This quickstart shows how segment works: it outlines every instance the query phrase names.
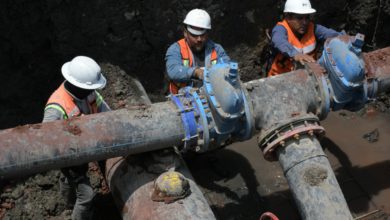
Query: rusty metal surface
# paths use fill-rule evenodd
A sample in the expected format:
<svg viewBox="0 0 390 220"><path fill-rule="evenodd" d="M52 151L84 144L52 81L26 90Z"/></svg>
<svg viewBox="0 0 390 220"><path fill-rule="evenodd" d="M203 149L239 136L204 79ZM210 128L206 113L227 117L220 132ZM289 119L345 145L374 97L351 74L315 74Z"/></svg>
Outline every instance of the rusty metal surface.
<svg viewBox="0 0 390 220"><path fill-rule="evenodd" d="M134 153L144 152L179 144L184 135L181 123L181 118L176 113L176 108L170 102L153 104L149 106L130 107L133 109L126 109L75 118L68 120L51 122L33 125L26 125L0 131L0 178L25 175L53 169L81 164L90 161L105 159L112 157Z"/></svg>
<svg viewBox="0 0 390 220"><path fill-rule="evenodd" d="M251 101L253 106L253 111L255 119L255 128L260 131L262 137L266 133L270 132L277 127L291 121L294 118L298 118L309 113L316 115L321 113L322 94L319 94L316 88L317 82L314 77L310 76L308 71L301 69L296 71L287 73L272 77L252 81L245 83Z"/></svg>
<svg viewBox="0 0 390 220"><path fill-rule="evenodd" d="M272 155L276 148L280 146L284 147L285 145L285 141L291 138L299 139L300 135L304 134L308 134L311 136L318 133L324 133L324 128L318 125L306 125L301 127L300 127L289 130L284 133L280 134L282 135L275 140L274 140L270 143L263 149L264 157L268 160L272 161L274 160Z"/></svg>
<svg viewBox="0 0 390 220"><path fill-rule="evenodd" d="M381 79L390 77L390 47L388 47L367 53L363 53L363 56L367 73L367 77L372 78L376 78Z"/></svg>
<svg viewBox="0 0 390 220"><path fill-rule="evenodd" d="M368 80L368 84L369 90L373 90L375 94L372 94L374 97L381 93L388 92L390 91L390 47L385 48L381 49L371 52L362 54L365 62L366 73Z"/></svg>
<svg viewBox="0 0 390 220"><path fill-rule="evenodd" d="M130 156L126 159L110 160L114 164L107 174L109 181L110 188L114 196L115 202L122 214L123 219L141 220L146 219L156 219L160 220L171 219L216 219L203 194L193 180L193 178L180 155L174 153L173 149L167 149L154 152L149 152ZM152 200L152 194L154 190L154 182L157 177L168 169L174 169L182 174L189 182L191 193L183 198L168 204L161 202L156 202Z"/></svg>
<svg viewBox="0 0 390 220"><path fill-rule="evenodd" d="M150 182L140 187L129 199L127 204L126 202L123 211L123 219L128 220L142 220L146 219L155 220L170 220L175 219L179 220L181 219L196 220L200 219L209 220L214 220L216 219L208 206L207 201L201 202L201 198L199 196L203 194L200 191L192 194L186 199L176 202L168 204L156 202L152 201L149 197L150 191L153 190L153 184L154 183ZM194 186L196 184L190 179L190 187Z"/></svg>

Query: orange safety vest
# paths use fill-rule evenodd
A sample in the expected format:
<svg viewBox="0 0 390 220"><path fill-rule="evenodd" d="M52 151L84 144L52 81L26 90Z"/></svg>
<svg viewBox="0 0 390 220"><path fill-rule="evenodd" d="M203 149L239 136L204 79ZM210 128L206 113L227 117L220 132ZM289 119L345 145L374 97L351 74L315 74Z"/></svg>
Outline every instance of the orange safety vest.
<svg viewBox="0 0 390 220"><path fill-rule="evenodd" d="M192 67L193 65L193 56L191 50L188 45L184 38L176 42L179 44L183 65L187 67ZM177 94L179 89L188 85L190 83L178 82L170 81L169 86L169 90L171 94ZM216 64L217 62L217 53L214 47L212 50L210 61L212 65Z"/></svg>
<svg viewBox="0 0 390 220"><path fill-rule="evenodd" d="M52 108L59 110L63 115L63 119L66 119L82 115L79 108L77 106L74 101L74 99L68 92L65 88L63 82L58 89L51 95L46 105L45 110ZM98 111L98 106L102 105L103 100L102 96L98 93L95 90L95 92L88 96L87 98L91 114L99 112Z"/></svg>
<svg viewBox="0 0 390 220"><path fill-rule="evenodd" d="M288 42L300 53L307 54L311 56L316 60L316 39L315 35L314 24L310 22L308 29L304 36L300 39L297 38L289 26L286 20L281 21L276 24L283 26L287 30L287 34ZM294 70L294 67L292 58L286 56L280 53L279 52L274 59L271 67L268 73L268 76L276 75Z"/></svg>

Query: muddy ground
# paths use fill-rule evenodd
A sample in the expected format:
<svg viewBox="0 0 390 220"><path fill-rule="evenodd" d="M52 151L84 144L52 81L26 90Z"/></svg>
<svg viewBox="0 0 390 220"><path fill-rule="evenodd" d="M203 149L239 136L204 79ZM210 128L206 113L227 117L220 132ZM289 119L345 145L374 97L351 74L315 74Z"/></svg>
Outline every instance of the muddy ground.
<svg viewBox="0 0 390 220"><path fill-rule="evenodd" d="M130 88L130 77L137 77L144 86L153 102L164 100L163 92L164 88L164 68L163 57L167 47L181 36L179 24L188 9L201 6L209 11L213 19L213 29L212 38L223 45L231 57L239 62L241 78L246 81L262 76L261 67L263 63L264 46L268 44L264 32L278 20L283 2L271 0L256 2L248 0L238 2L230 1L162 1L158 3L151 1L91 1L60 0L54 1L40 0L36 1L20 0L15 1L5 0L0 3L0 24L1 50L0 79L2 110L0 117L0 129L16 126L20 124L37 123L42 119L42 109L49 95L63 80L59 72L61 64L76 55L82 54L91 56L101 63L109 82L107 88L102 92L113 109L122 108L134 104L132 97L136 96ZM252 144L243 148L243 155L234 151L236 146L211 154L202 155L188 160L195 161L190 167L210 202L217 216L221 219L257 219L259 213L265 210L273 210L286 219L297 219L297 214L289 194L283 174L278 172L278 163L267 164L268 169L276 170L273 176L265 176L264 188L253 173L261 176L264 168L251 164L244 154L251 153L257 157ZM69 219L70 214L58 192L59 171L52 171L27 178L0 183L0 219ZM351 34L359 32L366 34L366 51L390 45L390 2L381 0L334 0L332 1L312 1L314 7L318 10L317 21L325 25L339 30L344 29ZM120 219L119 215L99 175L93 167L90 171L92 181L98 194L94 202L94 219ZM389 112L390 99L385 95L381 100L372 104L378 112ZM341 117L347 120L357 117L364 118L373 112L369 107L357 113L342 113ZM227 158L233 158L240 166L234 167L234 163L228 167L221 166L221 161ZM275 208L275 204L280 205L285 209ZM368 119L363 123L371 123ZM361 143L366 140L358 139Z"/></svg>

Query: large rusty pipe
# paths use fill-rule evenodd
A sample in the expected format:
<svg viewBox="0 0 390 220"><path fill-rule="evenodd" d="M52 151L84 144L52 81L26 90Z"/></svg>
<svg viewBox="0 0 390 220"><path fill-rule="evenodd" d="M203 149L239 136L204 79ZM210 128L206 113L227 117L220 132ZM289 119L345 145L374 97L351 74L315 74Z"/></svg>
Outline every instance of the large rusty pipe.
<svg viewBox="0 0 390 220"><path fill-rule="evenodd" d="M164 102L146 106L142 106L80 117L69 120L44 123L40 124L20 126L0 131L0 178L16 177L48 170L82 164L91 161L100 160L125 155L155 150L181 144L184 133L180 116L177 112L175 105L170 102Z"/></svg>
<svg viewBox="0 0 390 220"><path fill-rule="evenodd" d="M118 158L114 159L110 159L107 163L108 167L106 176L115 202L121 213L123 219L128 220L158 219L159 220L182 219L194 220L199 219L215 220L216 218L199 188L196 184L185 163L179 154L176 154L169 150L155 152L149 152L130 156L125 159ZM154 189L154 182L157 177L169 168L173 168L178 172L185 176L189 183L191 193L187 197L180 199L180 201L167 204L163 202L157 202L152 200L151 196Z"/></svg>
<svg viewBox="0 0 390 220"><path fill-rule="evenodd" d="M303 134L295 133L295 138L283 139L283 144L281 144L274 149L277 153L277 158L283 169L301 216L304 219L352 219L348 206L327 159L314 135L309 138L307 134ZM287 127L292 133L297 129L293 128L292 122L300 121L303 118L315 118L316 115L324 115L323 111L324 97L324 88L321 87L321 73L324 71L316 65L310 65L304 70L299 70L263 80L252 81L246 84L250 98L254 107L255 123L256 129L260 130L260 141L266 138L271 132L279 135L279 131ZM266 151L264 155L268 155Z"/></svg>
<svg viewBox="0 0 390 220"><path fill-rule="evenodd" d="M104 159L125 155L155 150L181 144L184 136L184 131L181 119L174 104L170 102L163 102L129 109L125 109L80 117L68 120L51 122L33 125L26 125L0 131L0 178L6 178L14 176L20 176L58 168L82 164L86 162ZM300 98L305 94L313 94L314 89L308 85L309 80L304 71L296 71L298 81L289 74L280 77L276 77L280 85L273 93L282 93L288 96L275 99L272 106L283 109L287 108L293 110L288 100ZM272 93L258 93L254 90L251 102L258 104L254 107L261 111L268 99L262 97L272 96ZM261 120L257 119L257 128L277 119L272 114L269 110L265 118L262 112L257 112L263 117ZM276 79L262 79L261 83L265 86ZM302 103L298 106L307 106L308 102L301 98ZM282 82L288 80L283 89ZM297 84L297 86L288 86ZM268 119L266 117L274 117Z"/></svg>
<svg viewBox="0 0 390 220"><path fill-rule="evenodd" d="M125 157L117 157L106 160L106 178L111 192L117 207L124 220L130 220L157 219L162 220L167 219L205 219L214 220L215 217L202 192L196 184L190 172L180 154L175 152L173 148L132 155ZM151 194L154 189L154 182L161 174L169 169L173 169L186 177L189 182L191 194L177 202L167 204L160 202L152 201ZM148 105L152 104L144 89L137 79L132 79L132 84L131 89L135 91L134 94L140 94L131 101Z"/></svg>
<svg viewBox="0 0 390 220"><path fill-rule="evenodd" d="M301 137L297 140L293 139L286 142L286 146L277 148L278 160L281 165L287 180L294 199L302 218L307 220L314 219L318 220L339 219L353 219L348 207L347 203L339 186L333 171L326 156L321 147L317 139L313 136L306 135Z"/></svg>

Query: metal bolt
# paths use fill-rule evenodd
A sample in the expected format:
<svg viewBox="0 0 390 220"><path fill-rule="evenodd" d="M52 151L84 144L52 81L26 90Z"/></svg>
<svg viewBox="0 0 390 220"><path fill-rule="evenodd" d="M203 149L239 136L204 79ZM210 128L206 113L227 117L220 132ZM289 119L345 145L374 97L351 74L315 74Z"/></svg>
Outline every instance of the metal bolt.
<svg viewBox="0 0 390 220"><path fill-rule="evenodd" d="M295 134L294 137L296 140L299 140L300 137L299 134Z"/></svg>
<svg viewBox="0 0 390 220"><path fill-rule="evenodd" d="M283 147L285 146L285 141L280 141L279 144L280 145Z"/></svg>
<svg viewBox="0 0 390 220"><path fill-rule="evenodd" d="M310 136L313 136L314 133L313 130L309 130L308 133Z"/></svg>

